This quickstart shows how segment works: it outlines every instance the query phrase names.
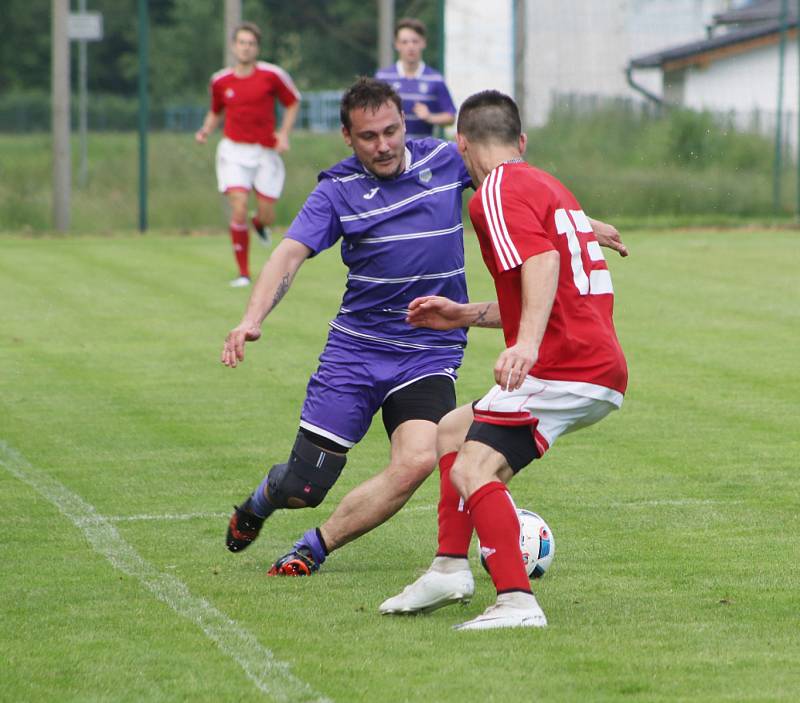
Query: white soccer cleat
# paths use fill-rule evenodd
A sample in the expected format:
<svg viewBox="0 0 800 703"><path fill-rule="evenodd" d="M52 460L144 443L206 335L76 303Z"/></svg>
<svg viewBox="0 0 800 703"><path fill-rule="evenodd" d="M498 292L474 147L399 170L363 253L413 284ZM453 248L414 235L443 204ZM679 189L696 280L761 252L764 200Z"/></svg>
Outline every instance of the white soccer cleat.
<svg viewBox="0 0 800 703"><path fill-rule="evenodd" d="M466 569L448 573L431 570L427 571L413 583L405 587L401 593L384 601L379 607L380 614L407 614L431 612L441 607L456 603L467 603L471 598L474 592L474 581L471 571Z"/></svg>
<svg viewBox="0 0 800 703"><path fill-rule="evenodd" d="M496 603L488 608L480 615L473 619L455 626L453 629L461 631L472 630L482 630L502 628L527 627L546 627L547 623L546 617L533 595L515 593L499 595ZM508 599L507 596L514 596Z"/></svg>
<svg viewBox="0 0 800 703"><path fill-rule="evenodd" d="M229 282L230 287L237 288L245 287L249 286L251 282L249 278L244 276L240 276Z"/></svg>

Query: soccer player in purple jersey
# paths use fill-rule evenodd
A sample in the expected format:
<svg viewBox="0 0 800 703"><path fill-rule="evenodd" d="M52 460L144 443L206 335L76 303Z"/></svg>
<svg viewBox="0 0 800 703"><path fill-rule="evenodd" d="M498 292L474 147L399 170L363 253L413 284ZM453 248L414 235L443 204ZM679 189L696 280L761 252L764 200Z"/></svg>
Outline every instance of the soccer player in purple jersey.
<svg viewBox="0 0 800 703"><path fill-rule="evenodd" d="M400 95L405 116L407 138L420 138L432 136L434 126L445 126L454 124L456 109L448 89L441 74L423 62L422 55L426 45L426 27L420 20L413 18L403 18L397 22L395 33L395 46L399 59L394 65L379 69L374 77L390 84Z"/></svg>
<svg viewBox="0 0 800 703"><path fill-rule="evenodd" d="M436 466L436 423L455 406L454 382L466 341L465 328L444 331L412 326L405 322L410 301L423 295L441 295L459 302L467 302L461 215L461 194L472 182L454 144L432 139L406 141L400 98L387 83L363 77L345 92L341 105L342 133L355 154L320 174L317 186L263 268L241 323L227 335L220 361L231 368L243 360L245 343L259 339L264 319L284 297L302 263L341 240L341 256L349 271L343 302L331 326L318 368L309 381L299 429L287 462L274 465L257 488L232 514L226 538L227 549L238 553L256 539L265 519L277 509L319 506L343 470L348 450L364 436L379 408L391 446L391 461L383 470L349 492L322 526L307 530L290 552L274 562L270 575L308 575L317 570L329 553L386 521L401 508ZM607 227L598 237L618 250L622 246L615 229ZM481 314L471 324L482 325Z"/></svg>

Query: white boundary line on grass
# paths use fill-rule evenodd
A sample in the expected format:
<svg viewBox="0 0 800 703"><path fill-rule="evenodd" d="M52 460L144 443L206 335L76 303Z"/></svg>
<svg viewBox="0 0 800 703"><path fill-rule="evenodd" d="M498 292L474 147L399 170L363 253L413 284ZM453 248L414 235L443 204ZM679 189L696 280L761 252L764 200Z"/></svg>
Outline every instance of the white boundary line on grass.
<svg viewBox="0 0 800 703"><path fill-rule="evenodd" d="M167 521L199 519L222 518L229 518L231 513L213 512L194 512L192 513L179 513L175 514L171 513L159 514L140 514L124 516L104 516L111 523L120 522L154 521L163 520Z"/></svg>
<svg viewBox="0 0 800 703"><path fill-rule="evenodd" d="M93 506L43 471L31 465L15 450L0 439L0 466L20 481L28 485L54 505L59 511L81 530L92 548L111 562L113 566L127 575L135 578L159 600L167 604L177 613L198 625L205 635L215 643L221 651L235 661L259 690L276 701L329 701L291 673L289 665L279 660L250 633L203 598L192 595L184 583L172 575L160 572L143 558L122 537L110 521L98 513Z"/></svg>

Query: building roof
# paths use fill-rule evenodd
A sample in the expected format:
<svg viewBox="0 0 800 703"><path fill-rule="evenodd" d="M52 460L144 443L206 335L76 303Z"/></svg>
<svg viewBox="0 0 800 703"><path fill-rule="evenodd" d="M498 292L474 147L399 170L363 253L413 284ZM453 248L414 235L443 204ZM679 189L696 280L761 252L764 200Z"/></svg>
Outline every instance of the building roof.
<svg viewBox="0 0 800 703"><path fill-rule="evenodd" d="M762 46L771 45L777 41L780 30L780 22L776 20L759 22L754 26L734 30L718 36L681 45L650 54L634 57L630 62L630 68L655 68L660 67L666 70L670 70L692 65L705 63ZM787 27L792 30L791 36L795 37L798 24L797 15L790 15Z"/></svg>
<svg viewBox="0 0 800 703"><path fill-rule="evenodd" d="M713 18L714 25L722 25L739 24L779 20L782 0L757 0L744 7L715 14ZM788 14L791 19L795 18L797 14L796 2L788 2Z"/></svg>

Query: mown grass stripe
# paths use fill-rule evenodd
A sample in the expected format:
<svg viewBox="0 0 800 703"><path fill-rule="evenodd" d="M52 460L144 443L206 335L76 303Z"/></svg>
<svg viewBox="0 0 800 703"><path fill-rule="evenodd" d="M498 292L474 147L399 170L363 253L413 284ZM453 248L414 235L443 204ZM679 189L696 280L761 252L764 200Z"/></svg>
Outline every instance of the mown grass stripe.
<svg viewBox="0 0 800 703"><path fill-rule="evenodd" d="M280 661L251 634L203 598L192 595L184 583L172 575L160 572L138 554L134 548L125 541L114 526L89 503L43 471L33 466L4 441L0 440L0 465L10 474L33 489L50 502L82 532L93 549L107 559L115 568L136 579L159 600L167 604L177 613L199 626L205 635L215 643L222 652L234 660L258 689L274 701L329 701L292 674L288 663Z"/></svg>

